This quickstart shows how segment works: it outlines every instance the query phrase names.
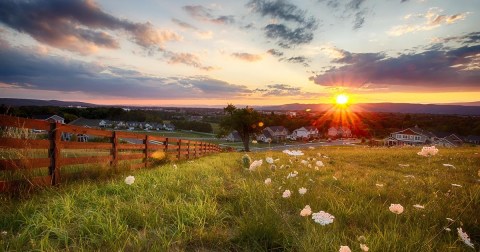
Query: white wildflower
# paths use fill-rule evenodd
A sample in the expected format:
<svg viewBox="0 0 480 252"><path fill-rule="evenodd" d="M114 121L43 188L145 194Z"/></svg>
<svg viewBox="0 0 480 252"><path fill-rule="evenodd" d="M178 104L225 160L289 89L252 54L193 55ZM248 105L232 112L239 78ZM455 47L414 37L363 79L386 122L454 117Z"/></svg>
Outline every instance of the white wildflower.
<svg viewBox="0 0 480 252"><path fill-rule="evenodd" d="M360 244L360 246L361 250L367 252L365 251L369 251L369 247L365 244Z"/></svg>
<svg viewBox="0 0 480 252"><path fill-rule="evenodd" d="M392 213L399 214L403 213L404 209L402 205L398 204L391 204L389 208L389 209Z"/></svg>
<svg viewBox="0 0 480 252"><path fill-rule="evenodd" d="M448 167L453 168L455 169L456 167L454 165L446 163L447 164L443 164L444 167Z"/></svg>
<svg viewBox="0 0 480 252"><path fill-rule="evenodd" d="M454 219L450 218L446 218L448 221L453 222L454 222Z"/></svg>
<svg viewBox="0 0 480 252"><path fill-rule="evenodd" d="M272 157L267 157L266 160L267 163L272 164L274 163L274 161Z"/></svg>
<svg viewBox="0 0 480 252"><path fill-rule="evenodd" d="M416 154L427 157L429 156L433 156L437 154L439 150L434 146L429 147L425 146L426 147L423 147L421 151Z"/></svg>
<svg viewBox="0 0 480 252"><path fill-rule="evenodd" d="M305 154L300 150L294 150L292 151L288 150L284 150L283 153L293 156L301 156Z"/></svg>
<svg viewBox="0 0 480 252"><path fill-rule="evenodd" d="M304 217L306 216L310 216L312 213L312 211L309 205L307 205L304 207L305 208L301 210L300 215Z"/></svg>
<svg viewBox="0 0 480 252"><path fill-rule="evenodd" d="M350 250L349 246L340 246L339 252L351 252L351 248Z"/></svg>
<svg viewBox="0 0 480 252"><path fill-rule="evenodd" d="M307 189L303 187L298 190L298 191L300 195L304 195L307 191Z"/></svg>
<svg viewBox="0 0 480 252"><path fill-rule="evenodd" d="M316 166L323 167L324 165L325 164L321 161L317 161L316 164Z"/></svg>
<svg viewBox="0 0 480 252"><path fill-rule="evenodd" d="M376 183L375 185L378 187L383 187L385 185L383 184Z"/></svg>
<svg viewBox="0 0 480 252"><path fill-rule="evenodd" d="M257 140L252 140L253 145L254 144L257 144L258 143Z"/></svg>
<svg viewBox="0 0 480 252"><path fill-rule="evenodd" d="M426 208L422 205L416 204L412 206L416 208L418 209L422 209Z"/></svg>
<svg viewBox="0 0 480 252"><path fill-rule="evenodd" d="M265 179L264 183L267 185L271 184L272 181L271 178L266 178L268 179Z"/></svg>
<svg viewBox="0 0 480 252"><path fill-rule="evenodd" d="M397 164L401 167L408 167L411 165L407 164Z"/></svg>
<svg viewBox="0 0 480 252"><path fill-rule="evenodd" d="M256 160L254 161L250 164L249 170L251 171L254 171L260 166L263 164L263 160Z"/></svg>
<svg viewBox="0 0 480 252"><path fill-rule="evenodd" d="M450 228L446 227L444 227L444 230L448 232L452 231L451 230Z"/></svg>
<svg viewBox="0 0 480 252"><path fill-rule="evenodd" d="M173 164L173 168L176 169L178 168L176 164Z"/></svg>
<svg viewBox="0 0 480 252"><path fill-rule="evenodd" d="M451 184L452 186L457 187L462 187L462 185L456 184Z"/></svg>
<svg viewBox="0 0 480 252"><path fill-rule="evenodd" d="M289 190L285 190L282 195L283 198L289 198L291 195L291 191Z"/></svg>
<svg viewBox="0 0 480 252"><path fill-rule="evenodd" d="M305 160L301 160L301 162L303 165L307 165L308 163L309 162Z"/></svg>
<svg viewBox="0 0 480 252"><path fill-rule="evenodd" d="M326 225L333 223L335 217L327 212L321 211L320 212L312 214L312 219L317 223L318 223L323 226Z"/></svg>
<svg viewBox="0 0 480 252"><path fill-rule="evenodd" d="M458 234L460 239L468 246L472 248L474 248L474 244L471 241L467 233L465 232L463 232L462 228L457 228Z"/></svg>
<svg viewBox="0 0 480 252"><path fill-rule="evenodd" d="M125 178L125 182L128 186L129 185L133 184L135 180L134 176L128 176Z"/></svg>
<svg viewBox="0 0 480 252"><path fill-rule="evenodd" d="M2 231L1 234L2 236L6 236L7 235L7 231Z"/></svg>
<svg viewBox="0 0 480 252"><path fill-rule="evenodd" d="M298 172L296 171L289 173L287 177L287 179L290 178L296 177L298 174Z"/></svg>

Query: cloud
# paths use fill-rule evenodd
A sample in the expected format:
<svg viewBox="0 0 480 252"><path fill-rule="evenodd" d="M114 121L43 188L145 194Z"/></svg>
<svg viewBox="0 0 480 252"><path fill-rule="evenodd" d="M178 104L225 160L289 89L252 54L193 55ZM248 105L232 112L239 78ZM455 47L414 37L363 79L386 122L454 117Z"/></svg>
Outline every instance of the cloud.
<svg viewBox="0 0 480 252"><path fill-rule="evenodd" d="M179 35L171 31L165 30L156 30L151 23L136 23L125 19L121 19L104 12L100 8L93 0L73 0L69 1L55 0L21 1L5 0L0 2L0 22L9 27L20 32L28 34L38 41L51 46L62 49L87 54L96 51L99 47L115 49L119 47L119 43L115 37L106 31L116 31L121 30L127 32L133 42L147 49L162 48L164 44L169 41L176 41L182 39Z"/></svg>
<svg viewBox="0 0 480 252"><path fill-rule="evenodd" d="M354 16L353 23L353 29L356 30L360 29L365 23L366 17L369 12L368 8L364 7L365 0L352 0L348 1L324 0L318 0L322 3L326 3L327 7L331 8L333 10L339 10L341 1L343 5L343 10L342 19L346 19Z"/></svg>
<svg viewBox="0 0 480 252"><path fill-rule="evenodd" d="M189 15L198 20L218 24L230 24L235 23L235 21L234 17L230 15L228 16L224 15L215 17L211 14L212 10L200 5L188 5L183 7L183 8Z"/></svg>
<svg viewBox="0 0 480 252"><path fill-rule="evenodd" d="M263 94L261 95L263 96L294 96L302 94L301 88L297 87L293 87L289 85L283 84L270 84L272 85L267 85L266 88L262 89L257 89L253 91Z"/></svg>
<svg viewBox="0 0 480 252"><path fill-rule="evenodd" d="M318 27L318 22L313 16L307 17L306 11L299 9L296 5L292 4L285 0L277 0L273 1L263 0L252 0L246 5L252 8L252 11L259 14L264 17L270 17L282 21L282 23L271 23L265 26L264 29L266 37L276 40L278 45L284 48L290 48L302 44L306 44L312 41L314 37L313 33ZM294 24L293 29L286 24Z"/></svg>
<svg viewBox="0 0 480 252"><path fill-rule="evenodd" d="M280 57L284 55L284 53L278 50L274 49L270 49L266 52L269 54L273 56Z"/></svg>
<svg viewBox="0 0 480 252"><path fill-rule="evenodd" d="M175 18L174 17L171 21L184 29L191 30L193 30L198 38L203 39L211 39L213 36L213 32L211 31L203 31L196 27L190 24Z"/></svg>
<svg viewBox="0 0 480 252"><path fill-rule="evenodd" d="M301 64L305 67L309 67L309 64L307 64L311 61L309 59L303 56L298 56L294 57L291 57L285 60L288 62L293 63L297 63Z"/></svg>
<svg viewBox="0 0 480 252"><path fill-rule="evenodd" d="M167 59L167 63L172 64L184 64L188 66L191 66L198 69L206 71L210 71L214 69L212 66L204 66L200 61L199 57L193 54L189 53L177 53L169 51L165 51L167 52L164 52L164 55Z"/></svg>
<svg viewBox="0 0 480 252"><path fill-rule="evenodd" d="M445 25L453 24L457 22L465 19L469 12L453 14L454 15L445 15L441 14L443 10L436 8L430 8L426 13L418 14L413 14L407 15L403 18L406 21L414 20L410 24L400 25L392 27L387 33L388 35L393 36L400 36L408 33L412 33L420 31L426 31L434 29L439 27ZM418 24L417 20L423 20L422 24Z"/></svg>
<svg viewBox="0 0 480 252"><path fill-rule="evenodd" d="M179 26L186 29L197 30L198 30L198 28L190 24L175 18L172 18L172 22L173 22Z"/></svg>
<svg viewBox="0 0 480 252"><path fill-rule="evenodd" d="M79 92L91 95L143 99L178 99L231 97L242 97L252 93L246 86L233 84L203 76L181 77L160 77L143 74L135 70L107 66L59 57L41 55L29 50L1 46L0 51L0 82L8 85L0 88L20 88L34 91L38 90L68 92Z"/></svg>
<svg viewBox="0 0 480 252"><path fill-rule="evenodd" d="M460 43L466 45L472 45L479 44L480 42L480 32L472 32L465 35L459 36L453 36L441 39L437 39L437 41L446 43L454 41L452 42L455 42Z"/></svg>
<svg viewBox="0 0 480 252"><path fill-rule="evenodd" d="M262 59L262 56L257 54L243 53L233 53L230 55L238 59L250 62L253 62L258 61Z"/></svg>
<svg viewBox="0 0 480 252"><path fill-rule="evenodd" d="M480 88L479 84L480 76L480 45L466 46L454 49L439 48L417 53L406 54L402 54L396 57L388 57L383 53L354 53L346 52L344 57L332 60L333 63L345 64L339 67L332 67L324 72L309 78L317 84L324 86L344 86L359 87L368 84L372 86L378 85L421 86L428 87L458 89L459 87Z"/></svg>

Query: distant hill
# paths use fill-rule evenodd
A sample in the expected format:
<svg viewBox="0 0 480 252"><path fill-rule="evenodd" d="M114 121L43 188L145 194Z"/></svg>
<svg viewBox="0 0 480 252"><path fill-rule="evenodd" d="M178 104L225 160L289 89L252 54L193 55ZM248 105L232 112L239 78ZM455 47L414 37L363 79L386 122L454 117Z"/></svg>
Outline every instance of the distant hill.
<svg viewBox="0 0 480 252"><path fill-rule="evenodd" d="M84 107L97 107L100 105L90 104L91 103L77 102L73 101L73 102L54 100L42 100L28 99L6 98L0 98L0 105L3 104L7 106L15 106L13 107L22 106L48 106L67 107L71 106L75 107L79 106Z"/></svg>
<svg viewBox="0 0 480 252"><path fill-rule="evenodd" d="M404 113L434 114L442 114L465 115L471 115L480 116L480 106L445 105L427 104L392 103L366 103L364 104L358 104L350 105L350 110L358 112L364 111L367 112L381 112ZM258 109L265 110L303 110L310 109L313 111L327 111L334 106L330 104L288 104L284 105L255 107Z"/></svg>

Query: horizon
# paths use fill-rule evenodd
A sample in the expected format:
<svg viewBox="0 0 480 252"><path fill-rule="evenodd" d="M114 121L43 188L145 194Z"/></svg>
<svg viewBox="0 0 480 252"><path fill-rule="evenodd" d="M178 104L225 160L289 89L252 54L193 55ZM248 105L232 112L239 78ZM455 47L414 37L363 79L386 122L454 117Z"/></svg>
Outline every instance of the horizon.
<svg viewBox="0 0 480 252"><path fill-rule="evenodd" d="M440 105L479 102L480 92L480 33L476 26L480 21L480 2L465 0L459 2L423 0L399 0L384 2L365 0L350 0L342 3L330 0L300 1L281 0L213 1L194 2L186 0L173 3L144 0L140 3L109 0L75 0L67 2L60 0L17 1L7 0L0 3L0 91L5 98L72 101L114 106L185 107L221 107L231 103L237 106L275 106L289 104L333 104L336 94L345 93L350 96L352 104L381 103L435 104Z"/></svg>

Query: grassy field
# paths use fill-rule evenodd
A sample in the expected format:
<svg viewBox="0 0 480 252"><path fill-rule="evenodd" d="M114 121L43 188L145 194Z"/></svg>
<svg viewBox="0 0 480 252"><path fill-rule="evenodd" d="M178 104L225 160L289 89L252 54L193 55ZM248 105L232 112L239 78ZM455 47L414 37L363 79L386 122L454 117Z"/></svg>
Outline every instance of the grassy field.
<svg viewBox="0 0 480 252"><path fill-rule="evenodd" d="M1 196L0 233L0 251L65 251L69 250L104 251L286 251L339 251L340 246L348 246L354 251L360 251L360 244L365 244L372 251L474 251L480 247L480 148L440 149L438 155L428 158L417 155L419 148L403 148L395 149L352 147L326 147L304 150L305 154L297 159L280 152L266 152L249 154L253 160L263 159L263 164L254 172L242 167L242 153L227 153L175 164L171 163L153 169L132 171L115 175L107 179L71 181L67 184L14 198L5 195ZM334 216L333 223L323 226L315 222L310 216L302 217L299 212L308 204L314 212L324 211ZM456 229L460 227L469 234L476 249L470 248L460 240ZM389 211L390 204L401 204L405 209L400 215ZM274 170L265 160L268 156L277 159ZM123 180L129 175L135 176L135 182L128 186ZM291 191L291 197L281 197L287 189ZM303 187L308 190L302 196L298 190ZM324 165L316 167L316 161L322 161ZM268 178L272 179L270 185L263 182ZM299 175L288 178L295 170ZM416 204L422 205L425 209L415 208ZM455 168L442 165L451 163Z"/></svg>

